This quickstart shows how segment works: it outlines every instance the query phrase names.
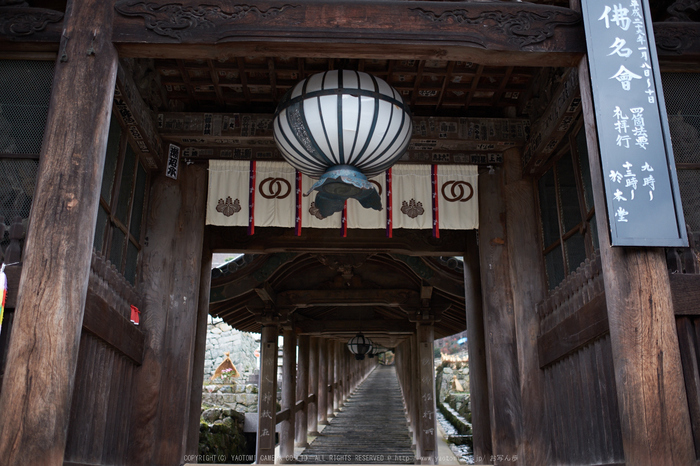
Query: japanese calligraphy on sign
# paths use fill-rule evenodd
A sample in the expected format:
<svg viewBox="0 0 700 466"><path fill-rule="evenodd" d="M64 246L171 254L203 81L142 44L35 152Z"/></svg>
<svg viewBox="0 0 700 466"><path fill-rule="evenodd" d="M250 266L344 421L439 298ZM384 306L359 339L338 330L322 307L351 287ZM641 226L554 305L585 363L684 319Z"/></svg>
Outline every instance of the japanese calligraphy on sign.
<svg viewBox="0 0 700 466"><path fill-rule="evenodd" d="M599 144L603 173L612 246L687 246L687 240L662 92L648 0L587 0L582 3Z"/></svg>
<svg viewBox="0 0 700 466"><path fill-rule="evenodd" d="M166 176L177 180L179 164L180 147L172 144L170 144L168 150L168 155L166 169Z"/></svg>

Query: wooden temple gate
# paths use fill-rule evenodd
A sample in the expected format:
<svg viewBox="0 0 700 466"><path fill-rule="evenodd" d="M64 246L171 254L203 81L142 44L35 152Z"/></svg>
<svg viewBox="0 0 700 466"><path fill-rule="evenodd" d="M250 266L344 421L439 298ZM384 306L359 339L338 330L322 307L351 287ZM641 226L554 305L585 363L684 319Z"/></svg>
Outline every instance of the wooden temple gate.
<svg viewBox="0 0 700 466"><path fill-rule="evenodd" d="M610 245L588 65L579 2L300 2L259 4L72 0L0 1L0 7L0 66L28 59L55 63L41 154L3 146L1 159L39 159L30 216L12 224L4 251L9 281L8 307L0 338L0 463L6 464L178 464L196 452L207 313L225 313L243 329L262 329L261 398L258 439L258 462L271 461L274 427L280 423L283 454L289 453L297 423L299 439L325 419L371 368L348 359L339 342L360 329L397 350L398 372L419 458L435 462L432 356L432 339L468 328L475 454L491 464L559 464L694 464L700 455L700 353L697 249L623 248ZM480 164L478 237L469 231L444 231L438 240L427 231L396 231L391 239L381 231L356 231L342 239L334 232L307 229L298 237L285 230L263 229L248 237L242 229L205 226L207 170L202 162L238 148L198 141L184 130L178 134L185 151L176 180L166 175L166 142L179 140L151 112L240 113L269 114L292 78L276 80L276 60L295 60L294 82L319 68L388 66L384 75L410 80L405 89L416 115L456 119L477 115L507 123L527 114L530 131L525 141L475 144L466 154L441 151L408 162ZM663 71L693 76L700 62L697 2L678 0L654 4L654 29ZM261 255L260 278L244 273L236 278L239 291L212 300L211 252L236 251ZM399 296L400 286L323 288L331 274L361 274L352 254L360 254L394 280L404 280L409 291ZM377 311L365 324L349 324L350 317L325 322L321 313L348 301ZM281 280L325 261L315 286L276 289L268 279ZM272 379L279 331L286 336L282 411L275 413L276 377ZM463 284L428 257L450 255L464 256ZM564 185L569 175L580 219L570 226L562 189L553 194L548 187ZM300 382L295 389L292 352L298 338ZM690 194L683 199L688 219L700 202ZM164 84L142 71L152 59ZM689 171L700 169L696 155L677 167ZM133 305L142 312L139 328L128 322ZM580 237L578 257L566 246ZM700 225L689 225L694 242Z"/></svg>

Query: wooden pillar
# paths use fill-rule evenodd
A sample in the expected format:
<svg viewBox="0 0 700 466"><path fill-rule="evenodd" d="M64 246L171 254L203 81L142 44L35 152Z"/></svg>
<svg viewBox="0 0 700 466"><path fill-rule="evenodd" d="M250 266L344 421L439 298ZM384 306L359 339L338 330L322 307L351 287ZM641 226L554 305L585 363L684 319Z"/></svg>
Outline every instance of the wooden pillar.
<svg viewBox="0 0 700 466"><path fill-rule="evenodd" d="M480 264L483 306L483 315L485 327L487 367L491 420L492 442L493 454L503 458L517 455L521 440L522 418L518 353L513 300L510 276L510 265L506 240L506 209L504 195L503 169L498 167L492 173L484 172L479 175L479 230Z"/></svg>
<svg viewBox="0 0 700 466"><path fill-rule="evenodd" d="M62 464L64 454L90 266L117 66L117 54L111 42L113 8L106 8L97 0L74 0L67 3L62 44L67 60L56 61L51 97L29 225L12 334L8 354L0 405L0 457L3 464ZM86 53L92 46L94 54Z"/></svg>
<svg viewBox="0 0 700 466"><path fill-rule="evenodd" d="M434 355L433 351L434 341L434 331L433 324L419 324L417 326L417 340L418 384L419 388L418 397L418 421L419 431L417 452L420 459L420 464L437 464L437 428L435 412L436 404L434 369Z"/></svg>
<svg viewBox="0 0 700 466"><path fill-rule="evenodd" d="M318 424L323 425L328 425L328 387L328 359L327 340L324 338L319 338L318 343L319 365L318 390Z"/></svg>
<svg viewBox="0 0 700 466"><path fill-rule="evenodd" d="M298 339L299 352L298 359L297 388L297 400L303 402L303 408L296 414L295 435L295 444L299 447L308 447L307 437L309 405L308 401L309 393L309 365L310 337L307 335L301 335Z"/></svg>
<svg viewBox="0 0 700 466"><path fill-rule="evenodd" d="M538 237L540 228L537 218L538 207L532 178L523 176L521 152L520 148L513 148L504 152L506 219L506 231L517 232L517 239L512 235L506 238L508 251L517 343L519 376L522 408L522 436L517 456L526 464L544 464L549 463L551 452L550 438L545 415L546 407L544 393L544 372L540 369L537 345L537 336L539 332L539 318L536 311L536 305L545 299L547 290L543 272L544 268L543 257Z"/></svg>
<svg viewBox="0 0 700 466"><path fill-rule="evenodd" d="M335 417L334 412L335 412L334 399L335 387L334 389L335 379L335 341L329 338L326 342L327 359L328 363L327 370L327 418L331 418Z"/></svg>
<svg viewBox="0 0 700 466"><path fill-rule="evenodd" d="M134 404L132 408L129 448L129 464L177 463L182 461L186 446L192 385L184 382L192 380L193 360L197 327L204 228L204 213L206 201L207 167L192 165L180 169L177 180L173 180L160 173L152 178L146 228L147 241L141 252L144 308L140 327L146 336L143 363L134 373Z"/></svg>
<svg viewBox="0 0 700 466"><path fill-rule="evenodd" d="M601 168L587 60L584 56L579 66L579 77L590 165L607 308L625 460L630 465L694 464L695 457L682 370L668 273L663 248L610 247L602 168Z"/></svg>
<svg viewBox="0 0 700 466"><path fill-rule="evenodd" d="M258 396L258 425L256 445L256 464L274 464L275 460L276 403L277 382L278 339L279 329L278 324L270 319L263 326L261 334L261 363Z"/></svg>
<svg viewBox="0 0 700 466"><path fill-rule="evenodd" d="M190 409L189 414L190 418L188 427L187 440L185 455L198 455L202 394L202 385L204 378L204 364L206 348L207 325L212 267L212 254L208 242L208 236L205 230L205 237L202 255L199 295L197 314L197 324L194 349L191 384Z"/></svg>
<svg viewBox="0 0 700 466"><path fill-rule="evenodd" d="M486 356L480 273L479 264L479 255L476 235L469 231L466 249L464 256L464 270L465 296L468 342L470 391L473 443L473 452L476 462L482 462L491 458L492 449Z"/></svg>
<svg viewBox="0 0 700 466"><path fill-rule="evenodd" d="M311 394L316 395L316 400L310 404L308 411L308 428L310 435L318 436L318 424L319 402L318 402L320 394L319 389L319 338L311 336L310 341L309 368L309 385Z"/></svg>
<svg viewBox="0 0 700 466"><path fill-rule="evenodd" d="M412 435L413 444L418 454L420 438L420 422L418 415L420 408L420 394L418 348L417 336L414 333L410 338L410 345L408 349L407 355L409 371L407 375L410 396L409 415L413 436Z"/></svg>
<svg viewBox="0 0 700 466"><path fill-rule="evenodd" d="M296 403L296 335L292 327L284 328L283 357L282 392L281 405L281 409L290 411L288 418L280 423L280 459L282 463L290 463L294 462L295 423L296 417L294 411Z"/></svg>
<svg viewBox="0 0 700 466"><path fill-rule="evenodd" d="M340 343L336 340L334 343L334 358L335 362L334 367L334 375L335 379L334 392L334 411L337 412L341 405L342 378L341 365Z"/></svg>

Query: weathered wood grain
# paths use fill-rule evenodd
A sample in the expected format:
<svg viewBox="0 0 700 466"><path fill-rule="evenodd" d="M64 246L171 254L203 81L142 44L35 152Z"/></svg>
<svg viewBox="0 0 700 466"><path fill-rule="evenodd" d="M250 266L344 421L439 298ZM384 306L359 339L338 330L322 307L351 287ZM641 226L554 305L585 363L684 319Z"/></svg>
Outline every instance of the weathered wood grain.
<svg viewBox="0 0 700 466"><path fill-rule="evenodd" d="M535 4L451 2L447 4L400 1L365 1L342 3L302 0L292 4L266 2L250 6L241 6L229 1L220 2L217 8L190 1L166 8L156 3L119 1L116 5L117 15L113 39L123 56L166 56L174 58L209 58L206 45L221 48L235 44L237 49L244 44L249 46L242 56L249 56L254 50L275 55L296 49L295 56L317 53L356 56L361 50L358 44L374 43L383 44L381 54L386 56L387 52L399 59L401 49L415 60L421 53L444 58L455 55L456 59L488 64L523 65L537 59L548 66L571 66L583 52L583 39L580 15L569 9ZM367 48L365 54L379 53L379 49ZM144 45L161 44L156 47Z"/></svg>
<svg viewBox="0 0 700 466"><path fill-rule="evenodd" d="M490 458L492 451L489 407L487 367L481 288L478 245L476 234L469 234L467 238L465 252L463 256L464 262L465 306L466 310L470 376L469 380L470 388L473 440L473 452L476 458Z"/></svg>
<svg viewBox="0 0 700 466"><path fill-rule="evenodd" d="M523 422L523 435L518 454L526 464L547 464L551 455L545 418L545 400L542 396L544 381L538 360L537 343L537 336L539 332L539 319L536 311L537 303L541 302L546 294L546 284L543 272L544 266L539 239L540 226L538 222L536 202L533 179L523 175L522 151L515 148L504 151L504 169L506 183L504 189L506 224L506 246L508 250L510 281L512 287L514 320L517 342L517 351Z"/></svg>
<svg viewBox="0 0 700 466"><path fill-rule="evenodd" d="M191 384L186 382L191 379L196 330L204 228L204 205L206 198L206 170L195 166L180 169L178 180L173 180L160 173L153 177L146 226L146 243L142 251L142 290L144 301L141 326L146 338L143 365L133 374L139 395L134 401L129 447L129 464L176 463L182 461L187 438L189 416ZM173 404L179 405L181 409L171 409Z"/></svg>
<svg viewBox="0 0 700 466"><path fill-rule="evenodd" d="M542 368L559 360L597 339L609 330L605 294L598 296L584 305L582 307L553 328L538 338L537 342L539 358L539 363Z"/></svg>
<svg viewBox="0 0 700 466"><path fill-rule="evenodd" d="M116 77L117 55L111 43L112 10L93 0L74 0L68 4L64 26L65 34L62 44L66 59L57 61L33 204L29 222L32 226L27 238L13 331L0 401L0 457L4 464L61 464L63 460L88 280L114 85Z"/></svg>
<svg viewBox="0 0 700 466"><path fill-rule="evenodd" d="M601 214L597 221L614 367L625 459L629 464L690 464L695 457L677 337L674 318L670 284L663 250L656 248L611 248L606 218ZM596 212L606 212L603 184L598 148L587 61L582 59L579 70L583 109Z"/></svg>
<svg viewBox="0 0 700 466"><path fill-rule="evenodd" d="M144 335L136 326L113 309L105 300L89 290L87 296L83 321L83 328L106 343L110 345L138 365L142 364L144 345Z"/></svg>
<svg viewBox="0 0 700 466"><path fill-rule="evenodd" d="M197 325L192 362L191 394L189 420L185 455L198 455L199 441L199 432L202 396L201 386L204 379L204 363L206 350L207 324L209 305L209 298L211 282L212 256L208 243L208 238L205 231L203 243L200 279L199 297L197 311Z"/></svg>
<svg viewBox="0 0 700 466"><path fill-rule="evenodd" d="M670 274L669 278L672 296L674 312L677 316L682 315L700 315L700 275L694 274Z"/></svg>
<svg viewBox="0 0 700 466"><path fill-rule="evenodd" d="M506 218L506 205L504 197L504 171L497 168L494 173L483 173L479 175L479 215L480 263L486 342L487 366L491 420L493 455L517 455L522 441L522 429L523 415L522 411L516 323L515 319L507 241Z"/></svg>

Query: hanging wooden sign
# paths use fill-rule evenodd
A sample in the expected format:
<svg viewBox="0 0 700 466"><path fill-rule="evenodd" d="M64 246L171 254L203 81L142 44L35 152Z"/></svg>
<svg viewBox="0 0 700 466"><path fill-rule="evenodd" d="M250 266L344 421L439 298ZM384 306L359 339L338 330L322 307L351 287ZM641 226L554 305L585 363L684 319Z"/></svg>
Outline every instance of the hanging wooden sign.
<svg viewBox="0 0 700 466"><path fill-rule="evenodd" d="M687 238L662 90L648 0L588 0L582 2L592 89L603 174L611 242L612 246L687 246Z"/></svg>

